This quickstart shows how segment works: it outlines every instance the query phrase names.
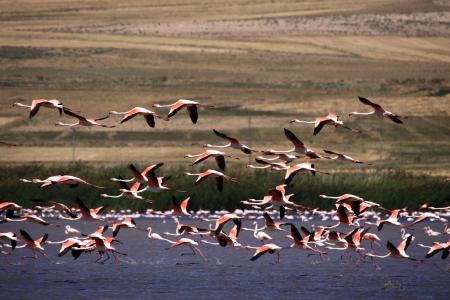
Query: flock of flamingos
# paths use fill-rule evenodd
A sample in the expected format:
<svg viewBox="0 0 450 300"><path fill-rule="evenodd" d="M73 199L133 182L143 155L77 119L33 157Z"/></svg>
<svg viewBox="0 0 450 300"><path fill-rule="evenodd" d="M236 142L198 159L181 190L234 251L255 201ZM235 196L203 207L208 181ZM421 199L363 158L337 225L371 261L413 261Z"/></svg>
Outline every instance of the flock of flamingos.
<svg viewBox="0 0 450 300"><path fill-rule="evenodd" d="M327 173L316 169L312 162L323 159L331 159L349 163L362 164L364 163L344 154L329 150L319 153L309 148L290 130L284 129L285 136L294 146L289 150L255 150L222 132L213 129L214 134L228 143L220 145L204 144L204 148L233 148L246 154L261 153L256 159L257 165L248 165L249 168L262 169L285 172L284 183L269 189L263 199L250 199L242 201L253 215L242 212L215 214L208 214L203 211L191 214L188 210L190 196L180 202L173 196L171 212L152 212L162 217L173 217L176 226L175 233L154 233L151 228L138 228L133 218L117 214L112 220L100 214L105 211L104 207L89 208L77 197L76 202L77 209L55 201L41 201L32 209L25 209L13 202L0 202L0 211L3 217L1 223L27 221L39 225L60 227L50 223L37 214L39 210L49 212L55 217L68 221L83 220L105 222L94 233L83 233L69 225L65 226L66 239L59 241L48 241L48 233L37 239L22 229L17 234L13 232L0 232L0 249L8 264L17 248L27 248L31 250L35 259L40 255L47 257L43 246L57 244L61 246L58 257L70 253L76 259L84 253L97 253L99 257L96 262L103 263L112 255L116 262L120 262L120 256L127 255L118 249L120 242L117 237L122 228L147 231L150 239L169 243L168 249L183 246L207 260L201 249L206 244L255 251L250 260L254 261L265 254L276 254L279 262L281 252L290 248L303 250L309 255L323 256L329 251L342 251L347 254L356 253L362 261L371 256L370 261L375 265L374 258L390 257L423 262L423 258L412 258L406 251L415 238L411 233L415 226L427 219L441 223L442 230L436 231L428 226L424 228L426 235L442 239L450 235L450 230L447 226L450 206L438 208L423 204L418 211L401 220L401 214L407 215L406 209L393 209L385 219L379 211L388 211L379 204L349 193L337 196L320 195L320 197L335 202L336 210L329 212L314 210L294 202L287 190L296 175L305 174ZM110 111L107 116L98 118L87 118L63 105L59 100L36 99L29 106L18 102L13 105L30 109L30 119L42 108L56 109L77 121L73 123L56 122L56 126L98 126L110 128L115 126L99 123L113 115L121 115L121 123L142 115L149 127L154 127L157 119L168 121L185 107L193 124L198 122L198 108L213 109L214 107L194 101L181 99L170 105L152 105L157 108L170 107L168 116L162 116L153 111L138 106L126 112ZM163 163L156 163L141 170L131 163L128 168L132 178L110 178L121 186L116 195L100 194L105 198L127 198L153 203L143 196L144 192L159 193L174 189L166 185L166 177L157 175ZM225 174L226 159L240 159L221 151L208 149L202 153L184 156L193 159L192 166L214 157L220 171L212 169L199 173L185 173L196 178L195 185L210 179L215 180L218 192L223 191L225 182L234 183L237 179ZM64 174L41 179L20 179L21 182L38 184L42 187L63 184L73 187L88 185L94 188L103 188L75 176ZM356 133L360 131L345 125L336 114L331 114L308 121L294 119L291 123L314 124L313 134L317 136L326 125L343 128ZM371 112L353 112L348 115L375 115L402 124L405 117L394 114L365 98L359 97L361 103L372 108ZM446 242L435 242L431 245L415 244L426 249L425 259L440 253L443 260L449 256L450 240ZM330 226L296 227L293 216L307 222L307 216L316 215L321 221L336 220L337 224ZM379 234L388 226L398 228L398 233L403 239L397 246L388 240L384 241L387 252L383 248ZM245 245L239 241L240 230L252 230L257 246ZM281 231L288 241L274 241L268 231ZM189 221L200 220L210 225L204 228L188 225ZM252 221L250 228L243 227L243 220ZM258 220L263 218L266 224L258 228ZM175 241L161 235L177 236ZM188 224L180 223L178 217L183 217ZM299 158L307 160L301 163L293 163ZM6 142L1 143L8 146L16 146ZM370 244L370 250L366 250L366 243ZM386 252L383 256L374 253ZM270 215L268 211L278 213ZM183 193L187 191L176 190Z"/></svg>

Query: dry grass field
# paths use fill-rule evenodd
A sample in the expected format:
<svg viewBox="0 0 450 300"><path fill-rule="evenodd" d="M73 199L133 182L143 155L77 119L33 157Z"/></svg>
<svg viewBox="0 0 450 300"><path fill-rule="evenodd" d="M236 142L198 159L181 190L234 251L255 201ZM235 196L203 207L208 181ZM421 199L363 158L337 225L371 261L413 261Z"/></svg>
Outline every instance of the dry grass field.
<svg viewBox="0 0 450 300"><path fill-rule="evenodd" d="M275 147L287 149L290 145L283 136L283 127L289 127L313 149L330 148L372 162L374 167L399 169L437 175L450 175L450 2L425 0L373 1L338 0L334 1L213 1L191 0L146 1L1 1L0 9L0 140L20 144L15 148L0 147L0 164L80 160L101 163L126 163L132 161L150 161L183 162L183 154L200 152L199 143L219 141L212 133L213 128L229 132L256 148ZM153 130L138 118L112 129L68 129L53 126L59 118L56 112L43 110L31 121L27 120L28 111L11 106L16 101L30 102L33 98L58 98L69 107L90 116L102 116L110 110L126 110L136 105L149 107L154 103L168 103L179 98L190 98L218 106L214 111L201 111L198 125L192 125L184 112L169 122L159 121ZM327 127L317 138L312 136L312 127L288 124L293 117L311 118L334 111L351 125L362 130L361 135ZM347 112L367 109L356 100L358 95L365 96L400 114L410 116L402 126L372 117L348 120ZM334 168L338 166L326 162L324 167ZM112 124L119 120L114 118L105 122Z"/></svg>

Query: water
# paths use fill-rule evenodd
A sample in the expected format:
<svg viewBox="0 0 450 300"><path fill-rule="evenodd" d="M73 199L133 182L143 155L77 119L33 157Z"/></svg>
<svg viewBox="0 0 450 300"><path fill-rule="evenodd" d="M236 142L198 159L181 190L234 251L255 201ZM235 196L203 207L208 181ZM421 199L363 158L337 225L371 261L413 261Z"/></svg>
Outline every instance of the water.
<svg viewBox="0 0 450 300"><path fill-rule="evenodd" d="M382 270L378 270L369 262L355 262L357 255L353 255L353 260L340 259L341 251L330 252L322 259L318 257L307 257L306 252L296 249L289 249L281 253L281 261L277 264L275 255L264 255L255 262L250 261L253 251L234 248L224 248L203 244L199 246L209 261L205 263L200 256L180 255L191 250L187 248L177 248L166 250L167 242L148 240L146 232L125 228L116 237L124 244L116 245L117 249L128 254L118 265L112 258L104 264L94 263L98 254L84 254L75 262L70 255L60 258L56 256L59 245L44 245L51 262L45 258L21 260L21 256L31 254L28 249L16 249L11 259L12 265L7 264L5 258L0 258L0 293L2 299L40 299L59 298L81 299L85 298L106 299L121 299L125 298L142 299L222 299L231 297L253 299L340 299L349 297L353 299L379 298L400 299L450 299L450 260L442 261L439 254L421 263L391 258L377 261ZM25 229L35 238L48 231L51 242L64 239L64 228L46 227L25 222L1 224L0 231L10 231L18 232L19 228ZM418 224L413 232L417 239L407 251L411 256L422 258L427 250L416 246L416 241L430 246L433 241L446 241L445 237L431 238L423 235L422 224ZM137 223L140 228L152 227L154 232L174 231L175 226L171 220L149 219L138 219ZM388 228L380 233L383 246L374 252L382 255L387 253L384 247L387 238L396 244L401 240L398 228ZM102 223L77 221L69 224L83 232L89 233ZM278 246L287 246L291 242L280 232L269 232ZM243 244L260 245L252 236L252 232L242 230L240 240ZM432 229L442 229L438 223L432 223ZM245 221L244 226L250 226L250 221ZM365 242L366 249L370 248L369 243ZM207 228L205 223L196 223ZM192 225L197 222L185 221ZM302 224L311 227L309 223Z"/></svg>

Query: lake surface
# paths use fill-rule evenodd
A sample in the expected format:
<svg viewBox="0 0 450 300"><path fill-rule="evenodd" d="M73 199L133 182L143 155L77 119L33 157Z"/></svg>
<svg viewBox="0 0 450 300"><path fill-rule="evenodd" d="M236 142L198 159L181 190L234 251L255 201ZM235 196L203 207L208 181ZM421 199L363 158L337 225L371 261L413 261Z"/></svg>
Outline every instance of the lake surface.
<svg viewBox="0 0 450 300"><path fill-rule="evenodd" d="M0 292L2 299L121 299L125 298L140 299L223 299L231 297L253 299L365 299L369 298L406 299L450 299L450 259L444 261L437 255L423 263L391 258L376 261L381 270L373 266L369 259L365 262L357 261L357 255L353 254L353 259L341 258L342 251L330 251L322 258L314 256L308 257L306 252L296 249L288 249L282 252L280 263L276 263L276 255L264 255L255 262L249 261L254 251L203 244L199 246L209 261L205 262L200 256L180 255L191 250L182 247L166 250L168 243L148 239L147 232L124 228L116 237L124 244L116 245L117 249L128 254L117 265L112 258L103 264L93 263L98 258L98 254L84 254L75 262L69 254L61 258L56 256L60 245L44 245L50 261L41 257L37 260L19 258L32 253L27 249L16 249L11 259L12 265L8 265L4 257L0 257ZM48 231L51 242L64 239L64 222L53 220L54 223L62 224L61 228L47 227L26 222L5 223L0 225L0 231L19 231L20 227L26 230L35 238ZM446 241L446 237L431 238L423 234L423 225L419 223L412 232L416 237L407 252L414 257L423 258L427 250L416 246L418 242L429 246L434 241ZM136 220L139 228L153 227L153 232L161 233L167 231L174 232L175 226L172 220L140 218ZM374 250L375 254L386 255L385 245L387 238L397 245L401 238L400 230L388 227L379 234L382 239L382 247ZM76 221L69 224L88 234L104 222L92 222ZM240 243L259 246L260 242L254 239L251 231L241 231ZM289 246L290 240L281 232L268 232L279 246ZM189 220L180 220L185 223L208 227L207 223ZM442 225L435 222L430 225L436 230L442 230ZM311 226L311 222L294 221L298 225ZM251 221L246 219L243 226L250 227ZM364 242L366 249L370 249L369 242Z"/></svg>

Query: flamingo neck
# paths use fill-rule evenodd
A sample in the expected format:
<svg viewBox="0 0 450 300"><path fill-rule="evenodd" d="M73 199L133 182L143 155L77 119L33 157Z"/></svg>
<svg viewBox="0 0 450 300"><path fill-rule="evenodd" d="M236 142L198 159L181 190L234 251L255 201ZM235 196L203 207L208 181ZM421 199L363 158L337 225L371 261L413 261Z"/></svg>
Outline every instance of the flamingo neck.
<svg viewBox="0 0 450 300"><path fill-rule="evenodd" d="M373 112L362 113L364 112L353 112L349 113L349 117L351 115L370 115L375 114L375 111L371 111Z"/></svg>
<svg viewBox="0 0 450 300"><path fill-rule="evenodd" d="M33 107L31 105L27 105L17 102L12 105L17 106L23 107L30 108Z"/></svg>
<svg viewBox="0 0 450 300"><path fill-rule="evenodd" d="M67 123L59 122L54 125L59 126L66 126L73 127L79 125L78 121L77 123Z"/></svg>

